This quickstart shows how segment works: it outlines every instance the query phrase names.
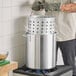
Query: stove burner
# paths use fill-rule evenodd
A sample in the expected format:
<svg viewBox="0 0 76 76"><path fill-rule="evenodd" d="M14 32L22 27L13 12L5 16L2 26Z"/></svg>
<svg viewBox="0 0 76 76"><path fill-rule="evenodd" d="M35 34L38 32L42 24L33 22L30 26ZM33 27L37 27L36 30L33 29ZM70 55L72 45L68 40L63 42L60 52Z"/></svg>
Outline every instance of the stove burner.
<svg viewBox="0 0 76 76"><path fill-rule="evenodd" d="M57 67L50 69L44 69L46 70L38 69L31 69L25 66L24 66L20 68L15 71L15 72L25 74L33 74L40 75L47 76L48 73L53 72L57 70Z"/></svg>
<svg viewBox="0 0 76 76"><path fill-rule="evenodd" d="M32 69L27 67L29 71L30 70L33 72L38 73L42 72L47 73L52 72L57 70L57 67L50 69Z"/></svg>

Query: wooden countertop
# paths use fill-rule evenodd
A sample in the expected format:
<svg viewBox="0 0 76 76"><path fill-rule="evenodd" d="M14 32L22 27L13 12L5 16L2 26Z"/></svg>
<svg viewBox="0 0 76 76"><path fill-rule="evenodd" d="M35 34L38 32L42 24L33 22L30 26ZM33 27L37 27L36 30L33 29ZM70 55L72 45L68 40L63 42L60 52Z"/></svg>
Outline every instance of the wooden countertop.
<svg viewBox="0 0 76 76"><path fill-rule="evenodd" d="M0 68L0 76L8 76L9 71L14 70L18 68L18 63L16 62L10 62L10 64L7 64L1 67Z"/></svg>

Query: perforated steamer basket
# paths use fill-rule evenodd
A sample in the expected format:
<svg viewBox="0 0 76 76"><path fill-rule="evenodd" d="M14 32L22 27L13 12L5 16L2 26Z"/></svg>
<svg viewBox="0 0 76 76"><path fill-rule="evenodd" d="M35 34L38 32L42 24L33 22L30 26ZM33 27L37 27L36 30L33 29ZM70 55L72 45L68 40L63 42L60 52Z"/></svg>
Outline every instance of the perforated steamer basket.
<svg viewBox="0 0 76 76"><path fill-rule="evenodd" d="M26 63L27 61L26 65L28 68L35 69L51 69L55 67L56 65L56 35L54 27L55 25L55 19L54 17L42 16L30 16L28 20L28 25L27 40L27 57L26 61L27 59Z"/></svg>
<svg viewBox="0 0 76 76"><path fill-rule="evenodd" d="M55 32L55 27L54 29L55 23L55 18L54 17L44 16L32 16L29 18L28 31L31 35L32 34L37 35L35 34L40 35L38 34L43 35L50 34Z"/></svg>

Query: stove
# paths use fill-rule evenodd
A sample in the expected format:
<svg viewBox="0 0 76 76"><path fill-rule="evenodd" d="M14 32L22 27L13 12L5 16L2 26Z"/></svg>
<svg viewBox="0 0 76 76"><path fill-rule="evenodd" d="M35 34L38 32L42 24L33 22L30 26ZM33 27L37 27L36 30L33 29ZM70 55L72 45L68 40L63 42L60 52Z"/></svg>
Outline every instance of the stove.
<svg viewBox="0 0 76 76"><path fill-rule="evenodd" d="M23 66L13 71L14 75L15 76L72 76L72 70L71 66L60 65L53 69L47 70L33 70L26 67L26 65Z"/></svg>

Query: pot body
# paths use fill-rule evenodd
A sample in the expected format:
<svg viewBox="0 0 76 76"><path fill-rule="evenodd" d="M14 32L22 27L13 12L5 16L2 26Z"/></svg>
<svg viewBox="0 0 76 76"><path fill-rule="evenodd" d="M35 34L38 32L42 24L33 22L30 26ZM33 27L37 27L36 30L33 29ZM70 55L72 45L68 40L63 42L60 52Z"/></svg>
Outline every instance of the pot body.
<svg viewBox="0 0 76 76"><path fill-rule="evenodd" d="M45 35L32 35L28 34L27 37L27 57L26 61L27 59L26 63L27 61L26 66L32 69L51 69L55 67L56 65L56 39L55 41L56 37L56 33L51 33L53 34Z"/></svg>
<svg viewBox="0 0 76 76"><path fill-rule="evenodd" d="M26 56L27 54L26 63L27 67L33 69L51 69L55 67L56 65L56 35L54 25L55 27L55 18L50 16L30 16L28 22L28 27L27 27L28 29L26 33L27 35L26 34L27 40L27 51Z"/></svg>

